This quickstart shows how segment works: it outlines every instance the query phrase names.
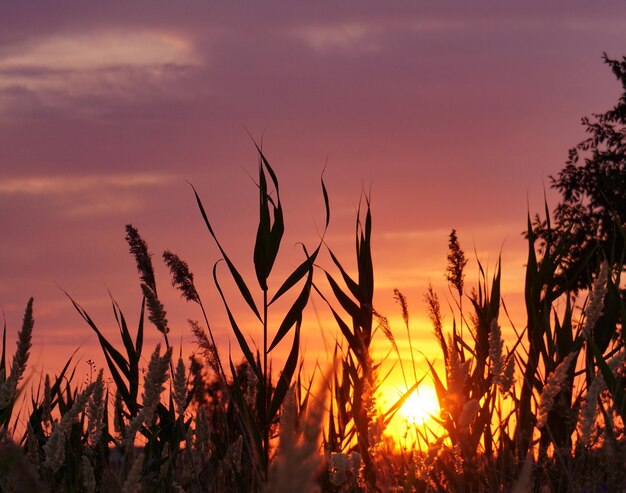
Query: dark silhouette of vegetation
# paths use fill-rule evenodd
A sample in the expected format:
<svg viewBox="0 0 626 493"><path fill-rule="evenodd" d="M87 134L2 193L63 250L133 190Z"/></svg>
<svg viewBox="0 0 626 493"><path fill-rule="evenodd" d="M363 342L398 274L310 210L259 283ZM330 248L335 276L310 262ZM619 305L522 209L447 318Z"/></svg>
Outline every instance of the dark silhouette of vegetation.
<svg viewBox="0 0 626 493"><path fill-rule="evenodd" d="M456 307L451 306L452 322L444 323L439 299L430 285L425 299L441 354L437 356L413 346L407 298L397 289L393 292L401 308L409 346L400 349L388 319L374 309L375 282L369 197L358 210L356 224L356 268L349 271L323 240L330 218L329 199L322 181L325 214L324 232L313 250L303 248L303 260L275 287L272 274L284 231L278 179L259 148L259 221L252 258L258 287L256 296L225 252L197 192L193 189L200 215L223 258L213 267L213 279L243 362L220 355L205 307L188 264L169 250L162 254L173 284L187 301L198 307L204 324L189 320L197 349L186 366L181 347L176 352L168 340L169 326L157 286L148 245L133 226L126 226L126 238L137 265L143 297L134 331L115 300L110 300L119 335L115 346L76 300L69 299L99 341L109 374L91 364L89 378L82 385L75 380L76 368L69 359L59 375L43 375L26 400L22 397L34 323L32 298L28 301L11 365L7 364L6 323L0 349L0 492L205 492L272 493L485 492L552 492L621 491L626 481L626 343L620 325L626 309L619 287L624 264L626 64L604 58L624 85L625 93L616 109L584 121L593 137L575 147L566 166L553 183L564 194L552 221L546 206L545 219L527 220L528 251L524 292L527 319L525 329L504 335L500 259L490 280L479 261L477 286L467 291L463 280L468 262L454 229L450 235L446 276ZM300 331L311 294L323 298L337 326L332 368L306 378ZM407 426L404 437L384 435L392 417L424 380L434 385L440 409L431 421ZM377 398L384 378L382 363L395 351L405 384L399 399L389 407ZM240 313L234 313L222 288L217 266L224 266L257 326L258 344L248 333ZM161 333L166 349L158 344L148 359L143 352L145 322ZM272 370L273 350L281 344L288 352L279 374ZM373 341L378 331L394 349L381 357ZM327 249L335 275L316 263L323 247ZM426 359L426 374L418 376L415 353ZM285 295L292 298L284 311L274 303ZM402 362L411 361L413 382ZM436 357L443 358L443 369L436 368ZM463 298L471 302L464 311Z"/></svg>
<svg viewBox="0 0 626 493"><path fill-rule="evenodd" d="M610 264L623 269L626 257L626 56L620 60L613 60L604 55L604 60L622 86L623 91L616 105L607 112L582 118L582 123L589 136L570 150L566 165L556 176L551 177L551 186L561 193L561 201L554 210L554 219L552 227L537 218L535 233L544 240L550 239L553 244L557 244L557 238L567 238L569 250L562 260L559 273L561 286L576 290L590 287L593 282L593 273L605 258Z"/></svg>

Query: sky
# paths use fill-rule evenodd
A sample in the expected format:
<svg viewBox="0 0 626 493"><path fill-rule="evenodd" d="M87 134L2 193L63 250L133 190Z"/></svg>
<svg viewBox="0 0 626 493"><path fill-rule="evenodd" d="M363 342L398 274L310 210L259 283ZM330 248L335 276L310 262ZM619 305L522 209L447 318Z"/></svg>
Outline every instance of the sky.
<svg viewBox="0 0 626 493"><path fill-rule="evenodd" d="M455 228L468 257L468 289L475 280L477 258L491 271L502 255L504 295L517 328L525 326L521 298L526 247L522 235L528 214L543 211L544 192L551 207L558 201L548 178L563 168L568 149L585 137L580 117L611 108L621 91L602 58L603 51L615 59L626 53L626 4L622 2L230 2L19 2L0 4L0 304L6 318L10 353L28 297L35 296L35 327L31 366L36 371L56 371L78 347L77 360L98 359L97 339L74 310L64 292L82 304L112 341L118 338L108 292L119 302L132 325L136 324L141 297L137 274L124 239L124 225L135 224L153 252L160 292L169 315L172 340L188 339L187 319L201 316L169 287L169 276L159 259L161 251L171 249L188 261L209 308L209 320L223 348L234 341L212 282L211 269L220 256L199 215L189 183L197 188L217 235L252 287L255 283L251 257L258 218L256 180L258 162L253 140L260 144L278 176L287 229L273 280L273 290L301 259L298 241L313 249L319 243L325 217L320 181L322 174L330 197L331 223L324 239L352 272L354 268L354 225L360 199L365 192L372 200L376 308L396 325L401 315L392 295L397 287L407 296L417 344L433 344L422 295L431 281L446 308L453 302L444 279L448 234ZM321 300L315 297L305 319L303 339L308 355L316 355L336 331ZM147 342L155 345L160 336L153 327L147 329ZM322 254L318 263L330 269L328 254ZM258 340L258 331L250 325L250 338ZM241 311L245 327L252 320ZM228 286L226 270L219 273Z"/></svg>

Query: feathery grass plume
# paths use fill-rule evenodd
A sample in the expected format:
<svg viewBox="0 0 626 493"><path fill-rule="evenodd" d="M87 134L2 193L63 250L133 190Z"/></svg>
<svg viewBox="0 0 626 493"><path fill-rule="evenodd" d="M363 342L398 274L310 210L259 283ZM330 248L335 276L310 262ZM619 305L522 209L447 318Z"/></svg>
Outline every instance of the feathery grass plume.
<svg viewBox="0 0 626 493"><path fill-rule="evenodd" d="M598 371L588 388L583 404L581 407L579 416L580 436L583 445L587 446L591 443L593 431L593 427L596 421L596 411L598 402L598 398L602 392L606 389L606 381L600 371ZM623 364L625 355L621 352L609 360L607 364L613 373Z"/></svg>
<svg viewBox="0 0 626 493"><path fill-rule="evenodd" d="M554 399L561 390L566 379L569 368L577 355L575 351L568 354L548 377L541 394L537 414L537 428L544 428L547 423L548 415L554 403Z"/></svg>
<svg viewBox="0 0 626 493"><path fill-rule="evenodd" d="M495 383L498 383L501 376L504 370L503 357L502 350L503 352L503 343L501 334L501 330L497 322L497 319L493 318L491 322L489 337L489 351L490 369Z"/></svg>
<svg viewBox="0 0 626 493"><path fill-rule="evenodd" d="M258 378L251 366L248 363L246 366L246 387L245 398L248 405L251 409L255 409L257 400L258 386Z"/></svg>
<svg viewBox="0 0 626 493"><path fill-rule="evenodd" d="M123 436L125 429L125 425L123 421L123 399L118 389L115 394L114 407L114 420L113 418L114 431L120 438Z"/></svg>
<svg viewBox="0 0 626 493"><path fill-rule="evenodd" d="M473 421L476 415L480 409L480 405L478 399L470 399L463 407L462 411L459 418L458 423L459 428L469 428Z"/></svg>
<svg viewBox="0 0 626 493"><path fill-rule="evenodd" d="M174 401L176 405L179 416L182 416L186 408L187 392L187 387L186 368L182 356L180 356L175 370L175 374L173 380L173 386L174 390L173 395Z"/></svg>
<svg viewBox="0 0 626 493"><path fill-rule="evenodd" d="M373 457L378 451L379 447L383 440L383 436L385 429L385 421L384 416L379 410L377 406L377 401L375 393L376 389L373 381L365 380L363 395L363 409L367 417L367 430L369 447L368 452Z"/></svg>
<svg viewBox="0 0 626 493"><path fill-rule="evenodd" d="M391 344L395 352L400 355L398 347L393 334L390 327L389 323L388 318L377 312L376 310L372 309L372 313L378 322L378 326L383 332L385 336Z"/></svg>
<svg viewBox="0 0 626 493"><path fill-rule="evenodd" d="M127 475L126 479L123 484L122 493L142 493L142 488L141 481L144 458L144 451L142 450L139 455L134 461L132 466Z"/></svg>
<svg viewBox="0 0 626 493"><path fill-rule="evenodd" d="M501 392L506 395L512 387L515 382L515 359L514 354L510 354L506 362L504 372L501 378L499 383Z"/></svg>
<svg viewBox="0 0 626 493"><path fill-rule="evenodd" d="M491 323L489 338L489 358L490 370L493 377L493 381L498 387L502 394L506 394L512 386L514 378L514 356L510 355L506 360L503 354L503 343L501 329L494 317Z"/></svg>
<svg viewBox="0 0 626 493"><path fill-rule="evenodd" d="M137 229L130 224L126 225L126 236L125 238L130 248L130 252L135 258L137 270L140 275L141 282L145 284L156 294L157 292L154 271L151 259L151 254L149 253L147 244L140 236Z"/></svg>
<svg viewBox="0 0 626 493"><path fill-rule="evenodd" d="M99 442L102 435L104 424L103 420L105 407L103 373L103 369L100 369L98 376L94 384L93 392L89 400L87 407L87 414L88 418L87 433L89 443L94 446Z"/></svg>
<svg viewBox="0 0 626 493"><path fill-rule="evenodd" d="M586 322L583 331L586 337L590 337L599 318L602 316L604 304L604 299L607 291L608 271L608 263L604 260L601 265L599 273L594 283L590 296L589 303L585 311Z"/></svg>
<svg viewBox="0 0 626 493"><path fill-rule="evenodd" d="M188 320L197 344L202 351L209 366L216 375L221 375L219 356L216 347L208 338L204 330L197 321Z"/></svg>
<svg viewBox="0 0 626 493"><path fill-rule="evenodd" d="M44 387L42 409L42 425L46 428L51 428L52 424L52 418L51 414L52 404L52 398L51 391L50 378L47 373L44 380Z"/></svg>
<svg viewBox="0 0 626 493"><path fill-rule="evenodd" d="M270 478L266 491L270 493L290 493L294 491L305 493L319 492L320 488L316 478L320 466L319 441L325 411L324 407L325 393L312 400L305 419L300 428L302 436L298 437L298 425L297 406L295 400L295 390L292 386L283 402L283 410L280 417L279 442L277 452L270 471Z"/></svg>
<svg viewBox="0 0 626 493"><path fill-rule="evenodd" d="M447 364L448 392L458 395L462 394L469 376L469 372L471 363L471 358L463 362L461 361L458 349L451 335L448 335L448 355Z"/></svg>
<svg viewBox="0 0 626 493"><path fill-rule="evenodd" d="M408 306L406 298L396 287L394 290L394 297L397 303L399 303L401 307L402 313L403 318L405 325L409 326L409 317Z"/></svg>
<svg viewBox="0 0 626 493"><path fill-rule="evenodd" d="M417 381L417 370L415 361L413 348L410 327L409 322L409 318L408 304L405 296L396 288L394 290L394 296L395 300L399 303L401 307L402 315L405 325L408 340L414 379ZM400 358L400 362L402 366L402 358ZM402 372L404 375L404 370L402 367Z"/></svg>
<svg viewBox="0 0 626 493"><path fill-rule="evenodd" d="M166 350L163 357L160 356L160 344L158 344L155 349L151 357L144 382L144 391L142 395L142 401L143 407L130 423L124 439L126 448L130 450L134 444L135 436L142 424L150 422L159 403L161 392L165 389L164 384L167 378L168 366L169 365L172 351L171 347Z"/></svg>
<svg viewBox="0 0 626 493"><path fill-rule="evenodd" d="M95 476L93 468L87 456L83 455L81 458L80 473L82 479L83 491L86 493L95 493L97 488Z"/></svg>
<svg viewBox="0 0 626 493"><path fill-rule="evenodd" d="M189 269L188 264L175 254L169 251L165 251L163 254L163 258L172 275L172 285L180 290L184 298L188 301L199 303L200 301L199 295L194 284L193 274Z"/></svg>
<svg viewBox="0 0 626 493"><path fill-rule="evenodd" d="M34 324L33 313L33 298L29 298L23 320L22 329L18 332L17 348L13 357L10 374L0 387L0 409L8 407L14 399L18 384L24 374L27 364L29 356L29 352L32 345L32 332Z"/></svg>
<svg viewBox="0 0 626 493"><path fill-rule="evenodd" d="M62 464L65 453L65 441L69 434L72 424L77 420L78 416L85 408L96 384L95 382L88 385L76 398L71 408L64 414L59 422L55 424L51 435L43 448L46 456L45 463L45 467L52 471L52 473L56 473Z"/></svg>
<svg viewBox="0 0 626 493"><path fill-rule="evenodd" d="M149 311L149 319L162 334L166 335L169 331L168 323L165 310L163 306L156 296L156 292L146 284L142 284L141 286Z"/></svg>
<svg viewBox="0 0 626 493"><path fill-rule="evenodd" d="M463 294L464 278L464 268L468 262L460 246L455 229L452 229L449 238L449 252L447 256L448 262L448 266L446 272L446 279L457 291L461 298Z"/></svg>
<svg viewBox="0 0 626 493"><path fill-rule="evenodd" d="M448 351L443 333L443 329L441 312L439 300L437 294L435 293L431 283L429 283L427 291L424 296L427 306L428 316L433 325L434 333L443 351L444 355L447 355Z"/></svg>

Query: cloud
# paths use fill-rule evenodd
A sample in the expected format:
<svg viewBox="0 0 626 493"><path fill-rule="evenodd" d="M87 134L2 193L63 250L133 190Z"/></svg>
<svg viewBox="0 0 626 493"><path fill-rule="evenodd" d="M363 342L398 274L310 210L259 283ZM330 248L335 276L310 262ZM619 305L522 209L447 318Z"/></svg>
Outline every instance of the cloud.
<svg viewBox="0 0 626 493"><path fill-rule="evenodd" d="M358 53L377 52L381 50L381 45L375 38L376 33L372 26L368 24L355 22L332 26L324 25L310 26L293 30L293 36L300 39L310 48L318 52L324 52L328 51L335 52L339 50L343 52Z"/></svg>
<svg viewBox="0 0 626 493"><path fill-rule="evenodd" d="M170 184L173 178L169 175L159 174L119 174L114 175L66 176L45 176L19 177L0 179L0 195L11 195L15 194L30 195L53 195L77 192L89 192L101 188L132 188Z"/></svg>
<svg viewBox="0 0 626 493"><path fill-rule="evenodd" d="M117 175L49 176L12 177L0 180L0 199L4 198L9 200L19 197L45 203L47 208L57 212L59 216L71 219L108 216L141 210L145 202L144 190L148 188L165 186L174 180L174 176L162 174L118 174Z"/></svg>
<svg viewBox="0 0 626 493"><path fill-rule="evenodd" d="M0 53L0 107L4 114L27 115L46 109L64 110L81 115L92 116L107 110L106 100L129 104L145 102L156 98L163 99L185 98L186 94L180 82L203 63L191 42L185 38L171 33L145 30L136 32L126 31L105 31L93 33L54 35L47 38L27 41Z"/></svg>

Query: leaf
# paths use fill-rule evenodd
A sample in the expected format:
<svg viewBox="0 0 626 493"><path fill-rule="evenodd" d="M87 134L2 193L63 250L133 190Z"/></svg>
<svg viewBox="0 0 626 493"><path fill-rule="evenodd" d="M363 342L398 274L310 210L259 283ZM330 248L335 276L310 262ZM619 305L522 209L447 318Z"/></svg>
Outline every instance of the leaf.
<svg viewBox="0 0 626 493"><path fill-rule="evenodd" d="M229 307L217 278L216 269L219 261L214 264L213 273L214 282L222 300L225 308L232 328L238 341L238 343L246 359L257 376L260 380L264 380L263 374L255 363L254 357L250 349L245 337L239 328L237 323Z"/></svg>
<svg viewBox="0 0 626 493"><path fill-rule="evenodd" d="M324 271L326 275L327 279L336 298L342 307L356 322L360 326L364 326L364 321L361 316L361 308L348 297L341 289L328 272Z"/></svg>
<svg viewBox="0 0 626 493"><path fill-rule="evenodd" d="M276 335L269 348L268 353L282 340L292 326L302 319L302 313L307 304L311 288L312 282L313 270L311 266L306 282L301 292L285 316L278 330Z"/></svg>
<svg viewBox="0 0 626 493"><path fill-rule="evenodd" d="M299 351L300 333L300 329L302 320L300 317L296 323L293 342L291 350L276 386L269 410L268 423L271 423L278 412L288 390L291 385L291 381L297 365Z"/></svg>
<svg viewBox="0 0 626 493"><path fill-rule="evenodd" d="M260 313L248 288L243 279L225 252L217 238L211 226L199 196L193 185L189 184L192 188L204 222L210 234L216 243L226 263L235 282L239 289L242 296L248 305L260 321L262 320Z"/></svg>
<svg viewBox="0 0 626 493"><path fill-rule="evenodd" d="M599 368L605 381L607 388L611 394L617 411L621 415L622 419L626 420L626 394L624 390L624 379L620 376L615 376L603 356L595 342L588 338L588 343L591 348Z"/></svg>
<svg viewBox="0 0 626 493"><path fill-rule="evenodd" d="M274 295L268 304L269 307L286 292L290 289L306 275L313 267L314 262L319 250L319 246L313 253L313 254L301 263L289 276Z"/></svg>
<svg viewBox="0 0 626 493"><path fill-rule="evenodd" d="M333 253L332 250L328 249L331 258L339 270L346 285L349 289L354 297L358 300L362 299L361 289L357 283L349 276L342 266L339 261Z"/></svg>
<svg viewBox="0 0 626 493"><path fill-rule="evenodd" d="M304 245L302 247L307 258L299 265L285 281L274 295L268 304L268 306L272 304L306 275L308 271L312 268L321 248L330 220L330 212L328 196L326 188L323 179L321 181L326 213L324 229L320 242L311 255L308 255L306 248Z"/></svg>
<svg viewBox="0 0 626 493"><path fill-rule="evenodd" d="M315 290L326 303L330 309L342 333L346 339L351 349L358 355L362 355L362 350L357 338L355 334L353 334L348 326L341 318L326 298L317 287L314 283L313 285Z"/></svg>
<svg viewBox="0 0 626 493"><path fill-rule="evenodd" d="M282 207L280 202L278 181L274 172L259 147L255 144L261 159L261 163L259 171L260 213L260 217L254 251L254 263L258 281L263 291L267 291L267 279L270 273L278 253L280 244L284 231L284 227ZM268 192L267 183L263 167L267 170L273 183L277 195L275 204L272 200ZM270 212L268 208L272 205L273 219L273 224L271 224Z"/></svg>
<svg viewBox="0 0 626 493"><path fill-rule="evenodd" d="M65 292L65 293L81 316L94 331L97 335L105 356L109 355L110 357L125 375L129 376L129 367L128 363L121 353L114 348L102 334L88 314L77 302L73 300L69 294Z"/></svg>

